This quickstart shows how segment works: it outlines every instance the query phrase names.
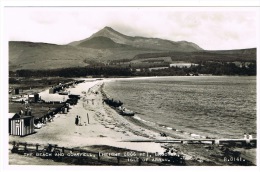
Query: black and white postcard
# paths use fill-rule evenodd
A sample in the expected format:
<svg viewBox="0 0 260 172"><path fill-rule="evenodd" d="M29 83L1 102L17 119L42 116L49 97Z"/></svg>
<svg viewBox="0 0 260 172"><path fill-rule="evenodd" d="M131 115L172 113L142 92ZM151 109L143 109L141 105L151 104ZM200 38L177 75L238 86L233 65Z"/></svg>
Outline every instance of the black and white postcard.
<svg viewBox="0 0 260 172"><path fill-rule="evenodd" d="M257 54L259 43L259 7L219 7L151 6L39 6L7 5L3 8L3 45L6 73L6 84L4 105L6 109L3 114L5 142L3 149L7 154L8 166L34 167L41 166L72 166L76 167L101 166L180 166L184 168L188 166L236 166L234 167L251 166L253 170L257 169L257 141L258 135L257 128Z"/></svg>

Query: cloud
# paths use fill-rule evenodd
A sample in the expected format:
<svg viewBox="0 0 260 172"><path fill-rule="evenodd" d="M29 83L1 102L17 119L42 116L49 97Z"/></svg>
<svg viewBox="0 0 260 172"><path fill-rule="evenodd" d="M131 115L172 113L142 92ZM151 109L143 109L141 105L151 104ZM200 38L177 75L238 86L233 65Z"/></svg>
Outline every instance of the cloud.
<svg viewBox="0 0 260 172"><path fill-rule="evenodd" d="M5 12L6 27L8 30L9 38L13 40L54 43L59 44L66 44L73 41L85 39L104 27L109 26L126 35L133 36L156 37L176 41L186 40L197 44L205 49L234 49L256 47L257 42L256 37L257 21L256 12L251 8L247 8L240 10L235 10L223 8L214 8L210 9L202 8L156 7L14 7L10 8L6 7Z"/></svg>

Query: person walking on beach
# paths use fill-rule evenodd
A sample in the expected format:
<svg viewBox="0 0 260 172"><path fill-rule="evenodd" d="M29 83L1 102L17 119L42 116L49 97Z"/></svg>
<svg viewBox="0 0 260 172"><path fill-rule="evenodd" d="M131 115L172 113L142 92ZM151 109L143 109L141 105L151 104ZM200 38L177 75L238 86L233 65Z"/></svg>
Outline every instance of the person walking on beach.
<svg viewBox="0 0 260 172"><path fill-rule="evenodd" d="M81 118L82 117L78 116L78 125L81 126Z"/></svg>
<svg viewBox="0 0 260 172"><path fill-rule="evenodd" d="M75 119L75 124L78 125L79 121L78 114Z"/></svg>

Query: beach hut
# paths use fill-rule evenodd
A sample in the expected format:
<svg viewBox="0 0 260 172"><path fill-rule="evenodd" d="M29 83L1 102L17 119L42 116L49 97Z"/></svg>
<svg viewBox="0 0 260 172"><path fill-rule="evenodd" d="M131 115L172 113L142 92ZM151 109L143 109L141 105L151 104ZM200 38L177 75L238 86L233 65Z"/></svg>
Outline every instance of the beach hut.
<svg viewBox="0 0 260 172"><path fill-rule="evenodd" d="M21 136L25 136L34 133L34 116L26 116L20 115L16 113L9 113L9 134L12 135Z"/></svg>
<svg viewBox="0 0 260 172"><path fill-rule="evenodd" d="M19 93L19 88L15 88L14 90L13 88L13 93L14 95L18 95Z"/></svg>
<svg viewBox="0 0 260 172"><path fill-rule="evenodd" d="M37 93L32 93L34 94L29 94L28 97L28 102L38 102L39 98L39 94Z"/></svg>

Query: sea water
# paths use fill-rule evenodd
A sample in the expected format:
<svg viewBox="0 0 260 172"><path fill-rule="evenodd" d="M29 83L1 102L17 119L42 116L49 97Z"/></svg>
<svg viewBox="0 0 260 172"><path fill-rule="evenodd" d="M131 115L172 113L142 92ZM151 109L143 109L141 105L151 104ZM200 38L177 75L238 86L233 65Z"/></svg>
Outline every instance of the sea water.
<svg viewBox="0 0 260 172"><path fill-rule="evenodd" d="M147 121L162 125L169 129L173 128L179 130L204 136L220 138L243 138L243 133L251 133L256 138L256 77L238 76L175 76L171 77L162 77L127 79L118 79L105 83L104 90L111 98L117 99L123 102L125 107L136 112L135 118L143 121Z"/></svg>

